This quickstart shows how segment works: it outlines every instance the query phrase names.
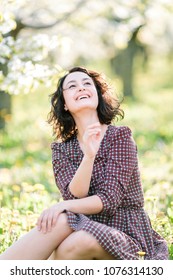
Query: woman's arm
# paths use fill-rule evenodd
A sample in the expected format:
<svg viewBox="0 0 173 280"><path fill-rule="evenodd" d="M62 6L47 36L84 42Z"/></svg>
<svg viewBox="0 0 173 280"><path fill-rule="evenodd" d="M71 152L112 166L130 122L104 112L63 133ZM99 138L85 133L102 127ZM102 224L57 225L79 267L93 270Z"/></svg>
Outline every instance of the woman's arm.
<svg viewBox="0 0 173 280"><path fill-rule="evenodd" d="M44 233L50 232L53 226L55 226L58 217L64 210L71 211L74 213L78 213L87 215L92 214L96 214L102 211L103 207L102 201L101 200L97 195L95 195L85 198L78 199L72 200L68 200L60 202L47 209L43 212L39 218L37 223L38 229Z"/></svg>
<svg viewBox="0 0 173 280"><path fill-rule="evenodd" d="M72 199L65 200L54 205L48 209L44 211L40 216L37 223L39 229L45 233L51 230L52 226L54 226L60 213L61 213L65 210L71 211L75 213L81 213L87 215L92 214L96 214L102 211L103 205L101 199L96 195L91 196L87 197L90 185L91 178L93 167L94 162L96 154L100 146L101 138L101 129L99 123L95 123L95 124L88 126L85 131L83 138L83 150L84 156L81 163L78 168L75 174L71 179L70 183L64 178L63 173L64 171L63 164L65 164L63 154L57 150L53 148L53 164L55 179L60 186L63 196L67 192ZM73 169L71 164L67 167L67 171L71 176L73 173ZM61 176L57 175L61 172Z"/></svg>
<svg viewBox="0 0 173 280"><path fill-rule="evenodd" d="M88 157L84 155L84 156L81 163L78 168L72 180L69 185L69 189L70 191L75 197L80 198L86 197L88 194L91 178L93 167L95 157Z"/></svg>
<svg viewBox="0 0 173 280"><path fill-rule="evenodd" d="M75 197L80 198L86 197L88 195L93 167L94 162L96 154L100 146L101 138L101 128L99 123L95 123L87 127L83 136L83 150L84 156L82 161L74 176L69 185L69 189L70 191Z"/></svg>
<svg viewBox="0 0 173 280"><path fill-rule="evenodd" d="M85 197L87 198L82 198L74 200L68 200L61 202L63 203L62 207L66 208L63 210L68 210L73 212L75 213L79 213L87 215L94 214L96 214L102 211L103 207L103 204L101 200L97 195L92 195L94 196Z"/></svg>
<svg viewBox="0 0 173 280"><path fill-rule="evenodd" d="M102 201L103 205L103 209L102 213L112 216L116 211L117 207L121 206L123 202L127 199L129 204L137 205L142 206L142 199L140 176L138 166L137 148L132 136L131 130L127 127L123 126L115 129L115 134L113 134L110 146L108 157L106 164L105 169L102 174L102 178L99 182L95 194L99 196Z"/></svg>

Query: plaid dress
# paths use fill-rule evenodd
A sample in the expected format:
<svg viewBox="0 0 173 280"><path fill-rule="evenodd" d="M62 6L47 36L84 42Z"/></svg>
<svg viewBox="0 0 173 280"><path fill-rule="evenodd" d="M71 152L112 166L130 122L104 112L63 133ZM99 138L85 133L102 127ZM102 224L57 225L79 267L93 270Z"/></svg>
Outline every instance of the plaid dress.
<svg viewBox="0 0 173 280"><path fill-rule="evenodd" d="M131 130L125 126L117 126L109 125L105 134L101 142L100 147L95 159L93 169L88 196L98 195L103 203L103 210L98 214L87 215L77 214L66 210L69 226L75 231L83 230L93 235L104 249L117 259L124 260L137 260L138 256L137 252L142 251L146 252L145 259L163 260L168 258L168 249L165 240L156 232L152 228L149 218L144 209L144 200L138 164L137 150L136 145L131 135ZM80 148L76 135L69 140L61 143L56 142L52 143L52 158L55 180L64 200L73 199L77 199L70 191L68 186L80 164L84 154Z"/></svg>

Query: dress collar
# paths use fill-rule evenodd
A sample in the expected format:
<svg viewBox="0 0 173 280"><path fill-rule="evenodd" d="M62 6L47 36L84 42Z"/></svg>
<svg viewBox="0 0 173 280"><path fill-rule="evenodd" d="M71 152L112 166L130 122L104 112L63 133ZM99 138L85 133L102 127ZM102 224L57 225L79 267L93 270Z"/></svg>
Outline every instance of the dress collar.
<svg viewBox="0 0 173 280"><path fill-rule="evenodd" d="M67 156L71 159L81 158L82 160L83 154L83 153L81 149L76 135L74 135L71 139L65 142L63 146L64 146L64 151ZM110 146L111 137L112 125L108 125L107 130L106 130L103 138L101 142L100 147L97 153L96 158L99 157L106 157L107 154Z"/></svg>

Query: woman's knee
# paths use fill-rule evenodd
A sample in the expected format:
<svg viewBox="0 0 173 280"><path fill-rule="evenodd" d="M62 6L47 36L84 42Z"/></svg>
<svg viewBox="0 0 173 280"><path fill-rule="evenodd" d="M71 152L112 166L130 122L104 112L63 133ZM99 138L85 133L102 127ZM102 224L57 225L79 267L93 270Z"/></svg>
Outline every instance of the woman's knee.
<svg viewBox="0 0 173 280"><path fill-rule="evenodd" d="M94 257L94 253L96 248L97 242L94 237L86 232L81 230L82 231L75 232L68 236L60 245L57 249L56 252L56 259L91 259Z"/></svg>
<svg viewBox="0 0 173 280"><path fill-rule="evenodd" d="M58 216L57 223L58 224L59 224L63 226L69 226L68 223L68 219L66 213L62 213Z"/></svg>
<svg viewBox="0 0 173 280"><path fill-rule="evenodd" d="M93 236L85 231L81 230L77 232L76 233L76 240L77 238L76 246L74 246L78 249L82 248L80 249L84 250L93 251L97 244L97 241L94 236Z"/></svg>
<svg viewBox="0 0 173 280"><path fill-rule="evenodd" d="M58 217L57 221L55 225L52 229L50 233L51 234L55 237L54 238L58 240L59 243L59 240L63 240L61 242L70 235L73 231L71 227L69 226L68 221L67 215L65 213L61 213Z"/></svg>

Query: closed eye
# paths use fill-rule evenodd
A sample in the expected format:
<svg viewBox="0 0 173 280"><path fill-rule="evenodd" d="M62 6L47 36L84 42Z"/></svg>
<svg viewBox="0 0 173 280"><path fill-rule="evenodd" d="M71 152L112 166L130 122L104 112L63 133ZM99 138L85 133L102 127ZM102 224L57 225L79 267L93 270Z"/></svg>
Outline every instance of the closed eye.
<svg viewBox="0 0 173 280"><path fill-rule="evenodd" d="M91 85L91 82L85 82L84 85Z"/></svg>
<svg viewBox="0 0 173 280"><path fill-rule="evenodd" d="M71 88L77 87L75 86L77 85L73 84L69 86L69 90Z"/></svg>

